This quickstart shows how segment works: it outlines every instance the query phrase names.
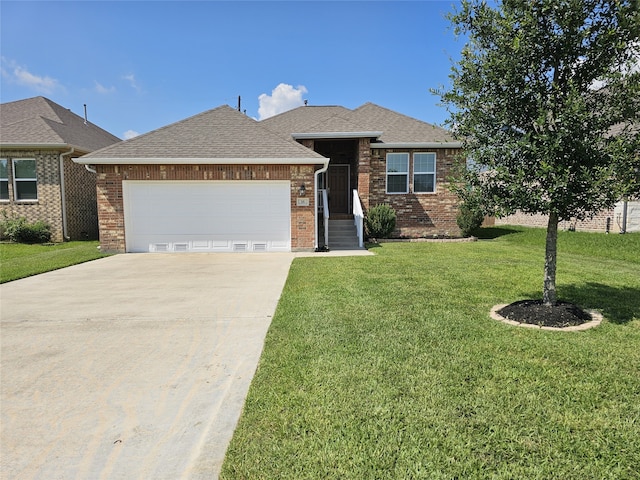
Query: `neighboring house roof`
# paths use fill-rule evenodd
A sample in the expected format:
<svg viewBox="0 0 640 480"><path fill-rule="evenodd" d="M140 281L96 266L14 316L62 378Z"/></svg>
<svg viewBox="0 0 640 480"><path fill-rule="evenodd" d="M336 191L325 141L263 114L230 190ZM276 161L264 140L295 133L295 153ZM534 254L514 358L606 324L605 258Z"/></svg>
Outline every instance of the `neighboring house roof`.
<svg viewBox="0 0 640 480"><path fill-rule="evenodd" d="M42 96L0 104L0 146L7 148L13 147L18 148L30 147L67 149L73 147L82 154L96 150L120 141L118 137L91 123L67 109Z"/></svg>
<svg viewBox="0 0 640 480"><path fill-rule="evenodd" d="M452 146L458 146L451 133L445 129L413 118L371 103L367 103L353 110L342 107L315 107L303 106L261 121L268 128L285 135L292 135L296 138L320 138L324 133L326 138L334 138L338 136L347 137L350 132L354 136L370 136L386 146L395 145L434 145L442 143ZM372 148L377 145L372 142Z"/></svg>
<svg viewBox="0 0 640 480"><path fill-rule="evenodd" d="M79 159L78 163L249 163L324 163L327 159L299 144L292 139L285 139L267 129L251 118L228 106L224 105L142 135L96 151Z"/></svg>

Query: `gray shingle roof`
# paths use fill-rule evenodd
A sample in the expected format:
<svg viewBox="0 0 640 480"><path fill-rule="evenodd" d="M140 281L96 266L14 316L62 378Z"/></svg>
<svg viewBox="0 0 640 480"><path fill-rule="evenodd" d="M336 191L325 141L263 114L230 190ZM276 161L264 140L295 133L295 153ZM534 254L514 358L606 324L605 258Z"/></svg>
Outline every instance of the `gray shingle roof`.
<svg viewBox="0 0 640 480"><path fill-rule="evenodd" d="M386 143L455 142L455 140L448 130L413 118L371 103L367 103L353 110L342 107L301 107L261 121L268 128L274 130L285 136L289 136L293 133L370 132L383 131L379 140Z"/></svg>
<svg viewBox="0 0 640 480"><path fill-rule="evenodd" d="M120 139L103 129L89 122L85 123L83 118L73 113L69 110L44 97L35 97L27 99L0 104L0 145L4 146L15 145L42 145L49 144L56 147L67 146L74 146L82 153L90 152L121 141Z"/></svg>
<svg viewBox="0 0 640 480"><path fill-rule="evenodd" d="M249 159L271 158L280 159L323 159L322 156L304 147L291 139L286 139L268 130L251 118L228 106L224 105L139 136L99 150L83 157L87 160L135 158L142 159L155 159L159 158L176 159L206 159L210 158Z"/></svg>
<svg viewBox="0 0 640 480"><path fill-rule="evenodd" d="M387 143L401 143L438 142L454 142L455 140L449 131L441 127L427 123L371 103L366 103L351 112L348 119L362 126L367 130L379 130L383 132L380 141Z"/></svg>
<svg viewBox="0 0 640 480"><path fill-rule="evenodd" d="M282 135L287 138L291 138L291 133L298 132L310 132L314 126L340 114L348 114L350 110L341 106L303 106L268 118L261 121L259 123L272 131Z"/></svg>

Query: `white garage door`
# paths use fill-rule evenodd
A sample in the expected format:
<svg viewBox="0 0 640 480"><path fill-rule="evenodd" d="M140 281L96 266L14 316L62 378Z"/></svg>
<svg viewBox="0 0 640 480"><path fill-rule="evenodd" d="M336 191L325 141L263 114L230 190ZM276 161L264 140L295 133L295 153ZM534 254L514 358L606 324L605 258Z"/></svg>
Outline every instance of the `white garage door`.
<svg viewBox="0 0 640 480"><path fill-rule="evenodd" d="M290 181L123 181L123 196L125 215L125 238L128 252L227 252L250 251L290 251Z"/></svg>

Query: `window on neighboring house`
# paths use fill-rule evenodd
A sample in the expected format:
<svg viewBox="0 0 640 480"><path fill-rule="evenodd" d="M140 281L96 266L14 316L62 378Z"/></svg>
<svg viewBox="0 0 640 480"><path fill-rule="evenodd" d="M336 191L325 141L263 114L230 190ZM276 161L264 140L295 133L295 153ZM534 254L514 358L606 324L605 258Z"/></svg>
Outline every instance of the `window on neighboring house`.
<svg viewBox="0 0 640 480"><path fill-rule="evenodd" d="M9 201L8 180L8 159L0 159L0 201Z"/></svg>
<svg viewBox="0 0 640 480"><path fill-rule="evenodd" d="M386 193L408 193L409 165L409 153L388 153L386 159L386 174L387 180Z"/></svg>
<svg viewBox="0 0 640 480"><path fill-rule="evenodd" d="M436 169L436 153L414 153L413 190L414 193L435 193Z"/></svg>
<svg viewBox="0 0 640 480"><path fill-rule="evenodd" d="M37 200L37 184L36 163L35 159L13 159L14 179L14 195L16 201L30 201Z"/></svg>

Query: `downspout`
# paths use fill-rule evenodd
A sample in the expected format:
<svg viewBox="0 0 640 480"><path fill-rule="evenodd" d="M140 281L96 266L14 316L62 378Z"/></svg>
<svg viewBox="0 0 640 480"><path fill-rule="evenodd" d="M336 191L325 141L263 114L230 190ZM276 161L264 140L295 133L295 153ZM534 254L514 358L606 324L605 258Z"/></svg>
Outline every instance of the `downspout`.
<svg viewBox="0 0 640 480"><path fill-rule="evenodd" d="M315 199L314 203L315 209L315 216L314 214L315 222L315 243L314 247L315 251L318 251L319 245L318 217L318 179L320 174L325 173L328 169L330 159L326 159L322 168L318 170L314 173L314 191Z"/></svg>
<svg viewBox="0 0 640 480"><path fill-rule="evenodd" d="M67 221L65 184L64 167L64 156L70 155L74 153L75 149L73 146L69 151L60 154L59 157L60 179L62 216L63 239L67 241L70 240L68 233Z"/></svg>
<svg viewBox="0 0 640 480"><path fill-rule="evenodd" d="M90 172L94 174L97 174L97 171L95 169L91 168L89 164L85 164L85 169Z"/></svg>

